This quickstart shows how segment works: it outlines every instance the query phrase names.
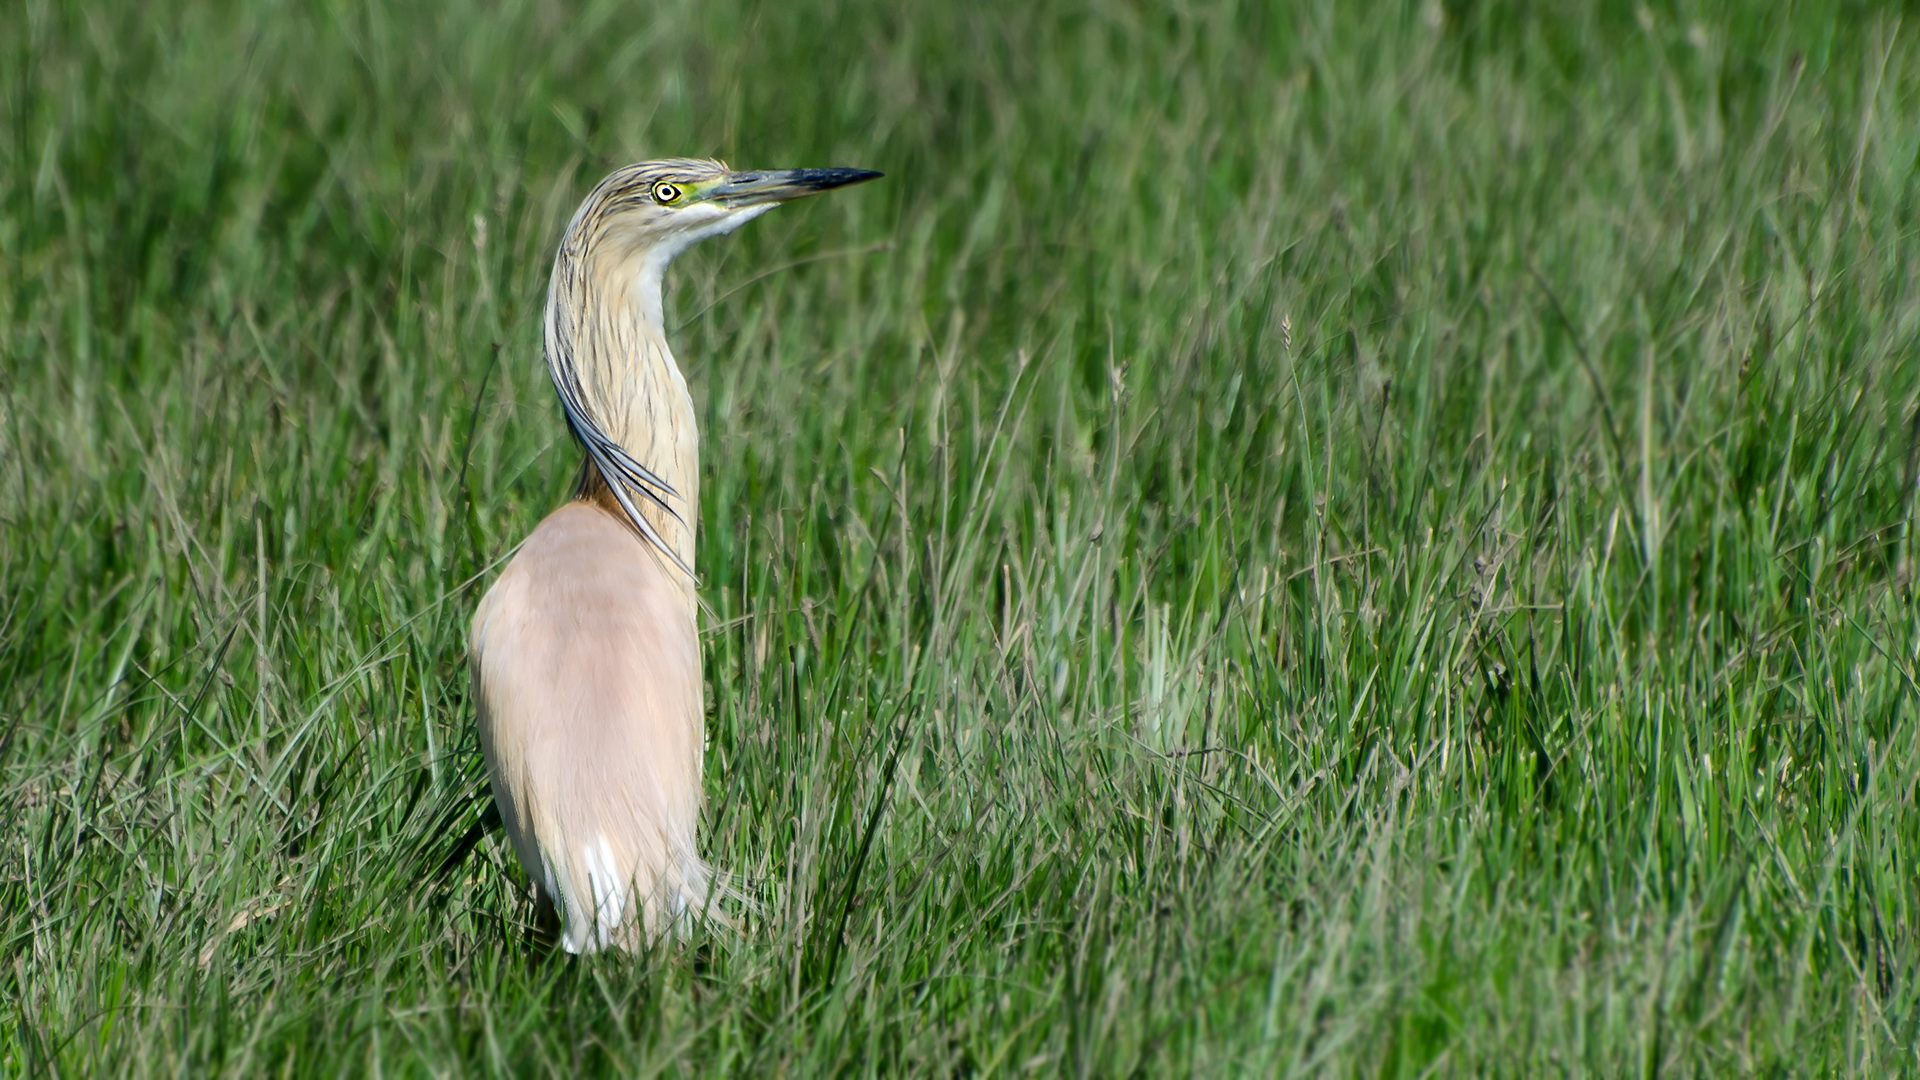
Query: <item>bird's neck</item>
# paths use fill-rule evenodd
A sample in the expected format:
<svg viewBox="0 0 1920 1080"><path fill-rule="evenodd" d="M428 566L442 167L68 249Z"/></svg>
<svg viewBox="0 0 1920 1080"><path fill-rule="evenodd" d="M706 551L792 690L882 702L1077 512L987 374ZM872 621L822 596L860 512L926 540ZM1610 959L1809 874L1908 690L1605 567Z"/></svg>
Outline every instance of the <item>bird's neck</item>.
<svg viewBox="0 0 1920 1080"><path fill-rule="evenodd" d="M635 459L668 483L678 495L666 496L673 515L634 491L633 502L686 565L692 568L699 501L698 435L696 414L686 384L666 340L663 319L662 288L664 260L629 254L614 248L584 255L574 267L572 304L550 306L548 322L565 318L583 404L599 427ZM589 462L580 489L581 496L601 502L617 516L625 516ZM550 348L555 326L549 325Z"/></svg>

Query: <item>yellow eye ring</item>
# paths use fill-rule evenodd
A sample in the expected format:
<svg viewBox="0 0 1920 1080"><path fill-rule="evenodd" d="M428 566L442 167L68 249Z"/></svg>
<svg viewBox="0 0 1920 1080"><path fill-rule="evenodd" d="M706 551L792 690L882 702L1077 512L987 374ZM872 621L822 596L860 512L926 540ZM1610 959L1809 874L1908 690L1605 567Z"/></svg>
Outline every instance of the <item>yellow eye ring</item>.
<svg viewBox="0 0 1920 1080"><path fill-rule="evenodd" d="M660 204L669 204L678 200L681 196L682 192L680 187L668 181L660 181L655 184L652 190L652 194L655 201Z"/></svg>

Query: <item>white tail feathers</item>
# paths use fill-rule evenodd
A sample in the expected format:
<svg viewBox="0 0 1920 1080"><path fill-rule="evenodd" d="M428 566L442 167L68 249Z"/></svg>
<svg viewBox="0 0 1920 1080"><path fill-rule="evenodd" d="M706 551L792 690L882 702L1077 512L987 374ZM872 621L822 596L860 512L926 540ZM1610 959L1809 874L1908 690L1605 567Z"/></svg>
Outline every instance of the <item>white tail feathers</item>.
<svg viewBox="0 0 1920 1080"><path fill-rule="evenodd" d="M603 948L610 943L612 935L625 920L626 899L633 882L631 876L621 877L606 837L600 836L596 843L585 847L581 852L592 902L592 923L590 939L595 947ZM588 937L583 935L576 939L573 932L577 921L569 910L569 930L562 940L569 952L580 952Z"/></svg>
<svg viewBox="0 0 1920 1080"><path fill-rule="evenodd" d="M695 856L686 853L656 874L641 866L622 863L604 834L578 851L581 882L555 870L566 865L558 859L546 858L545 886L563 920L562 947L571 954L592 953L611 947L635 949L656 937L669 933L686 934L695 919L703 917L727 924L724 914L709 909L711 904L732 894L732 889L714 881L713 871Z"/></svg>

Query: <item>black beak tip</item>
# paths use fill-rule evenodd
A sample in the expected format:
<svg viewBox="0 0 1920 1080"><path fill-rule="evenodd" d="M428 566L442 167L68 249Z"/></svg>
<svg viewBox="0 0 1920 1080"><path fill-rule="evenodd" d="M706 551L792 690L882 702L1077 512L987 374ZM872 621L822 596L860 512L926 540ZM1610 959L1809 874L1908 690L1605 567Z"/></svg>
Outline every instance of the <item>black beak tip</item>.
<svg viewBox="0 0 1920 1080"><path fill-rule="evenodd" d="M808 186L823 190L871 181L883 177L883 173L872 170L849 168L829 168L802 171L811 175L807 177Z"/></svg>

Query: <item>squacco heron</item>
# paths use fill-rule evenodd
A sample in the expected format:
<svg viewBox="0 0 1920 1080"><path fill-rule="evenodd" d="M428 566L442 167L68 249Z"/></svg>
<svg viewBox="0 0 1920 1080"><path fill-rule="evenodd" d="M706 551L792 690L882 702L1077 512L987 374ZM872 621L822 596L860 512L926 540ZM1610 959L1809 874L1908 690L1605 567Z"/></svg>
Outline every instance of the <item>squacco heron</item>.
<svg viewBox="0 0 1920 1080"><path fill-rule="evenodd" d="M708 905L715 879L695 844L703 788L704 712L695 564L699 446L694 406L666 339L661 288L667 264L696 240L730 231L784 201L877 177L871 170L819 169L737 172L717 161L674 159L638 163L614 171L589 194L568 225L556 254L545 313L544 356L569 425L586 453L573 499L546 518L523 543L474 613L470 649L481 742L501 820L542 904L553 906L569 953L637 947Z"/></svg>

